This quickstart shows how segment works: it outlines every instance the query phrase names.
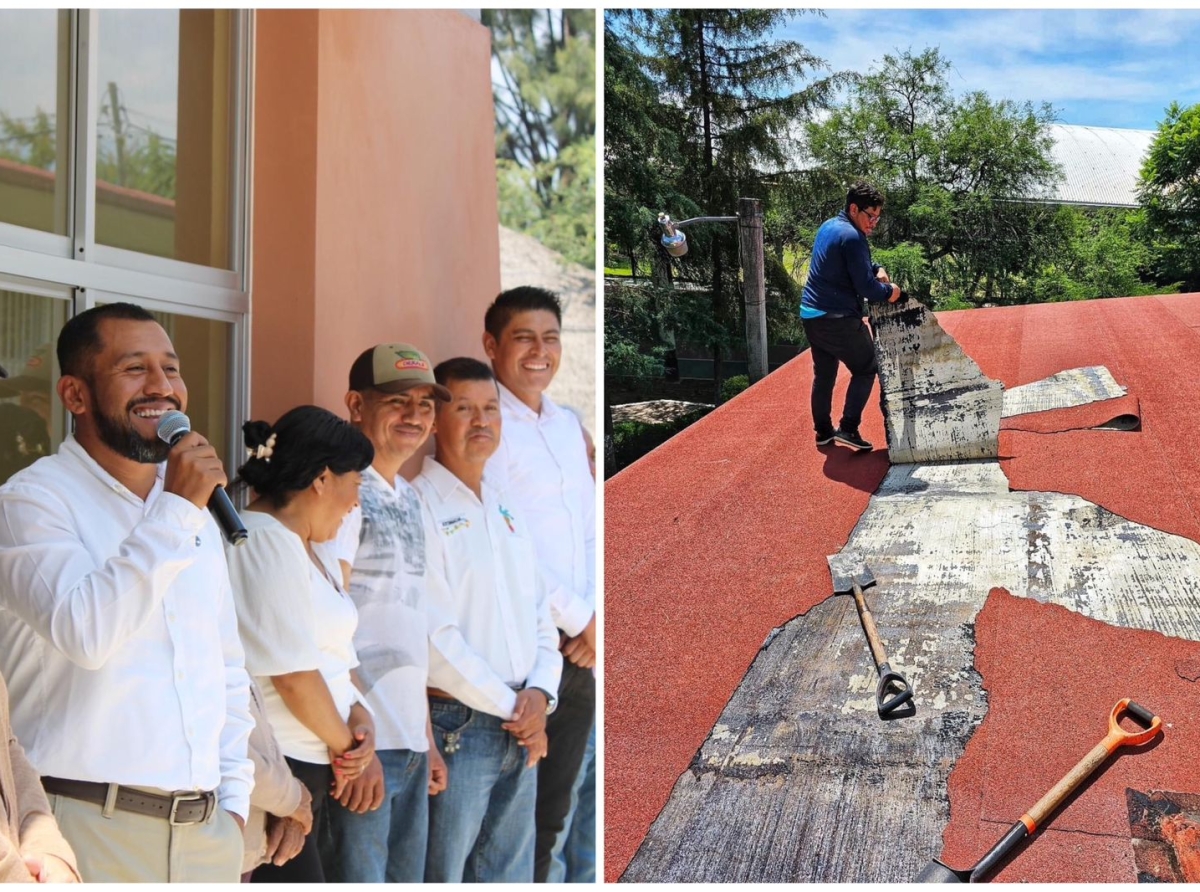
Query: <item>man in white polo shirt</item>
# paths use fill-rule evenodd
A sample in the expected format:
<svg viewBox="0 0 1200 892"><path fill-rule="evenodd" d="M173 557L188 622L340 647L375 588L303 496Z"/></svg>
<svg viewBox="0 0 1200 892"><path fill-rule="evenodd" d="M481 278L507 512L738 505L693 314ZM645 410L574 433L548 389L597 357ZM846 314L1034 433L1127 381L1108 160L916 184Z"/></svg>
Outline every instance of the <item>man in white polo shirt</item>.
<svg viewBox="0 0 1200 892"><path fill-rule="evenodd" d="M332 803L327 811L333 846L325 860L326 877L332 882L418 883L424 881L429 798L446 787L445 763L432 741L426 690L429 660L426 607L426 566L424 530L418 493L400 475L401 465L424 445L432 427L436 401L449 399L449 392L435 382L431 365L425 354L411 344L380 344L363 352L352 365L345 399L351 422L370 439L375 450L373 464L364 472L359 505L344 522L336 542L336 557L349 572L347 587L360 615L354 641L359 661L358 674L376 722L376 753L383 770L384 794L379 809L360 811L353 808L374 779L366 775L351 784L342 798L350 807Z"/></svg>
<svg viewBox="0 0 1200 892"><path fill-rule="evenodd" d="M249 690L220 533L205 507L215 487L227 481L214 447L193 431L169 449L155 434L164 410L186 410L187 393L171 340L150 314L135 305L116 303L89 310L68 321L59 338L57 393L75 420L75 431L53 456L44 457L0 487L0 669L10 686L12 726L41 777L63 834L77 855L80 874L88 882L238 881L242 862L242 826L248 813L253 767L246 750L250 731Z"/></svg>
<svg viewBox="0 0 1200 892"><path fill-rule="evenodd" d="M573 789L585 757L595 714L596 617L595 612L595 482L590 472L584 435L578 418L545 395L561 361L561 308L556 295L538 287L520 287L501 293L486 312L483 345L499 381L504 429L501 445L487 465L487 476L524 505L529 531L548 590L552 617L561 631L564 665L558 709L548 722L549 756L538 766L536 880L548 881L554 849L561 850L570 811Z"/></svg>
<svg viewBox="0 0 1200 892"><path fill-rule="evenodd" d="M524 517L507 495L483 479L484 466L500 441L499 393L490 368L477 360L459 357L437 365L434 376L452 398L436 407L436 457L427 457L414 485L422 497L428 562L430 661L430 706L435 742L446 758L451 778L448 789L430 802L430 834L425 877L428 882L532 882L534 872L535 764L546 754L545 716L555 708L561 670L557 631L551 618Z"/></svg>

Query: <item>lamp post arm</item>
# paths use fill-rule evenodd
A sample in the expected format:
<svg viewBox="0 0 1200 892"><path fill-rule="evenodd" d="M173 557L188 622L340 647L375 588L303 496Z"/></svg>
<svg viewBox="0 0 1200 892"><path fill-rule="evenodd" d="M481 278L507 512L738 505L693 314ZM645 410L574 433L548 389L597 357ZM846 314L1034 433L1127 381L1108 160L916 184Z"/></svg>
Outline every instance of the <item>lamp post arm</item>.
<svg viewBox="0 0 1200 892"><path fill-rule="evenodd" d="M703 216L687 219L682 221L674 222L674 226L677 228L696 223L737 223L740 217L734 216Z"/></svg>

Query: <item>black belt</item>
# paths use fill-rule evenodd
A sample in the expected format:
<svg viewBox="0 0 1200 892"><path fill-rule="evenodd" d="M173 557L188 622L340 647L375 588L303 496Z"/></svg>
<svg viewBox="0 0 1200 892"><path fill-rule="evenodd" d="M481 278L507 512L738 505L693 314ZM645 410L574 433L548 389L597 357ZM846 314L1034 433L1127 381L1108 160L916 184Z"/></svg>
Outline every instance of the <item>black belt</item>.
<svg viewBox="0 0 1200 892"><path fill-rule="evenodd" d="M168 820L171 825L182 825L206 822L214 812L216 804L215 792L185 792L172 795L154 794L112 784L63 779L52 777L41 777L42 784L47 794L53 794L105 806L109 805L112 794L112 806L116 809Z"/></svg>

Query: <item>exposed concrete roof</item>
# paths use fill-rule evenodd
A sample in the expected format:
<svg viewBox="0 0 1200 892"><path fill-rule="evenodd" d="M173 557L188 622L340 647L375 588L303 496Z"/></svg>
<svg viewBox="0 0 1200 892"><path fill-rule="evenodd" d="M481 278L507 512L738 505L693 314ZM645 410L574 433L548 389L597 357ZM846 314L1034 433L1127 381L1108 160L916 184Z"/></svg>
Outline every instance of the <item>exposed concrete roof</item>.
<svg viewBox="0 0 1200 892"><path fill-rule="evenodd" d="M1074 367L1105 366L1130 395L1044 414L1065 420L1038 425L1027 415L1002 423L998 458L987 473L903 472L884 493L886 455L814 450L807 412L795 410L811 383L811 363L802 355L608 482L606 490L606 878L657 879L910 879L943 842L933 828L944 827L948 862L967 867L1103 733L1103 717L1117 688L1146 701L1170 726L1160 747L1115 761L1003 870L1003 880L1134 880L1129 806L1113 790L1200 792L1200 730L1185 708L1200 672L1152 671L1200 659L1197 608L1156 598L1193 598L1187 572L1200 557L1200 420L1187 408L1200 403L1200 383L1163 372L1188 367L1200 344L1200 294L971 311L937 317L984 373L1012 389ZM911 671L924 718L880 726L869 708L870 665L848 599L830 599L826 556L865 536L876 545L876 617L898 663ZM1075 430L1109 402L1142 412L1141 432ZM882 850L862 855L868 836L880 846L908 841L908 863ZM988 584L1005 584L1024 598L987 598ZM869 440L881 436L883 421L870 411L863 429ZM977 667L933 657L974 650ZM1019 629L982 620L997 613L1021 617ZM902 828L906 819L922 827L919 852ZM1037 633L1019 650L1003 634L1025 635L1036 620ZM984 726L975 732L984 688L990 700ZM955 535L937 533L938 517L948 518ZM1054 674L1072 672L1098 692ZM925 601L909 615L902 606L912 597Z"/></svg>

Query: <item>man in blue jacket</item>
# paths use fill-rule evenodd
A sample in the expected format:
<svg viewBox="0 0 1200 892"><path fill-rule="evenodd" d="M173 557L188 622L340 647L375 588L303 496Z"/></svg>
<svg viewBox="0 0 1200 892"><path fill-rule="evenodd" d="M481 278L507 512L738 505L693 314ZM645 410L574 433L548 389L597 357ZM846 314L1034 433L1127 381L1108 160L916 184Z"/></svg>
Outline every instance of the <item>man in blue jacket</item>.
<svg viewBox="0 0 1200 892"><path fill-rule="evenodd" d="M873 387L877 369L873 338L863 321L864 309L863 300L896 302L906 298L899 287L891 283L886 270L872 262L867 237L873 232L881 215L884 197L874 186L860 181L849 188L844 212L822 224L817 231L800 309L802 324L810 345L814 366L811 402L817 447L838 441L865 453L873 448L859 433L862 412ZM831 405L839 361L849 369L851 378L839 427L834 429L831 418Z"/></svg>

